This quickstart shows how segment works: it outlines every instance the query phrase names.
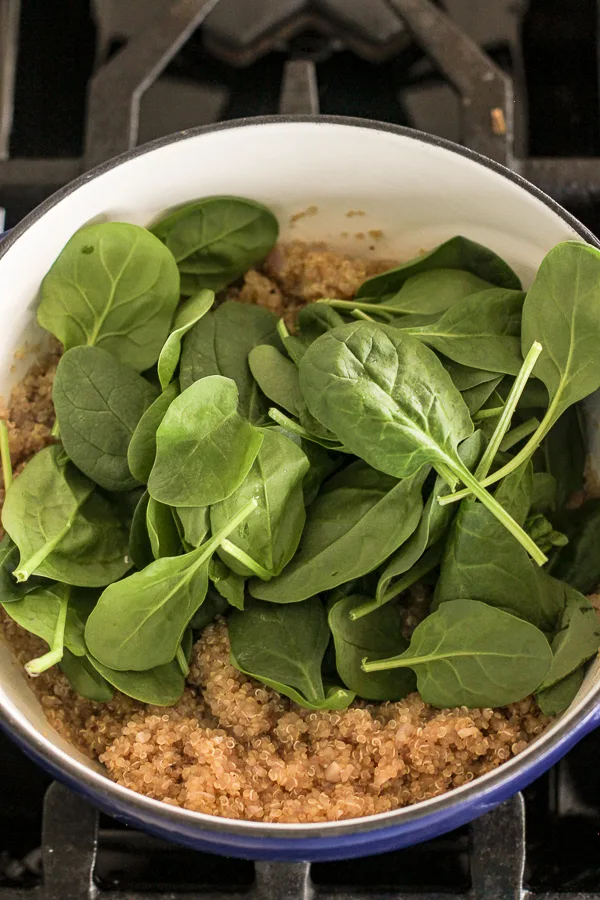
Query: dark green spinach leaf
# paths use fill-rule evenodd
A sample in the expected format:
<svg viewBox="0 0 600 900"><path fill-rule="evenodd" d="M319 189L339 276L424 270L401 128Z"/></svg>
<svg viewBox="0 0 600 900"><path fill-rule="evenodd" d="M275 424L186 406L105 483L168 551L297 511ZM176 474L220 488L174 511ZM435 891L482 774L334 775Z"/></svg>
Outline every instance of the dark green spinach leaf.
<svg viewBox="0 0 600 900"><path fill-rule="evenodd" d="M208 573L211 581L220 595L225 598L230 605L240 610L244 610L245 579L241 576L232 571L219 559L214 558L210 561Z"/></svg>
<svg viewBox="0 0 600 900"><path fill-rule="evenodd" d="M279 228L277 220L269 209L253 201L235 197L217 196L200 200L183 206L168 215L152 227L153 233L164 242L175 258L182 275L182 292L188 294L203 288L219 291L266 257L276 242Z"/></svg>
<svg viewBox="0 0 600 900"><path fill-rule="evenodd" d="M369 297L380 298L384 295L397 293L408 279L425 272L442 269L456 269L469 272L497 286L515 290L521 290L520 280L508 265L495 253L482 245L460 235L448 240L429 252L419 255L403 264L366 280L357 291L357 297Z"/></svg>
<svg viewBox="0 0 600 900"><path fill-rule="evenodd" d="M215 311L204 316L184 338L180 369L180 382L182 391L205 376L220 375L232 379L236 384L239 394L239 413L255 424L263 424L267 419L268 404L251 373L248 363L248 356L253 348L262 345L281 346L277 330L278 320L274 313L262 307L233 301L226 301Z"/></svg>
<svg viewBox="0 0 600 900"><path fill-rule="evenodd" d="M588 594L596 590L600 584L600 499L589 499L583 506L567 515L561 521L561 527L565 530L569 540L569 544L561 549L552 567L552 574L583 594Z"/></svg>
<svg viewBox="0 0 600 900"><path fill-rule="evenodd" d="M261 390L270 401L281 407L293 416L297 416L303 402L299 386L299 378L297 366L272 345L259 345L251 350L248 359L250 369Z"/></svg>
<svg viewBox="0 0 600 900"><path fill-rule="evenodd" d="M560 627L551 644L553 654L552 665L539 689L543 690L552 687L577 670L586 662L596 654L600 646L600 622L595 610L586 598L568 585L562 584L565 598L564 610L560 623Z"/></svg>
<svg viewBox="0 0 600 900"><path fill-rule="evenodd" d="M493 284L467 271L456 269L442 269L420 272L408 278L397 293L382 300L385 305L396 307L404 314L417 314L434 315L444 312L459 300L472 294L479 293L493 287Z"/></svg>
<svg viewBox="0 0 600 900"><path fill-rule="evenodd" d="M369 601L359 595L350 595L338 601L331 607L328 618L335 645L336 668L343 683L358 696L370 700L399 700L416 689L416 677L411 669L390 669L379 672L367 673L361 668L364 657L375 660L389 657L407 649L408 641L403 637L401 613L397 606L390 604L365 618L353 620L350 616L351 610Z"/></svg>
<svg viewBox="0 0 600 900"><path fill-rule="evenodd" d="M97 702L106 702L112 700L114 693L113 688L93 666L87 657L76 657L66 647L59 667L68 680L71 686L81 697Z"/></svg>
<svg viewBox="0 0 600 900"><path fill-rule="evenodd" d="M228 621L232 664L241 671L268 685L303 706L316 709L344 709L354 698L353 692L338 688L325 689L321 672L323 660L330 636L325 609L319 599L315 597L300 605L275 606L249 598L244 612L233 610Z"/></svg>
<svg viewBox="0 0 600 900"><path fill-rule="evenodd" d="M138 503L133 516L130 529L129 542L129 554L133 563L138 570L142 570L153 561L154 558L148 532L147 515L147 511L150 497L147 491L145 491Z"/></svg>
<svg viewBox="0 0 600 900"><path fill-rule="evenodd" d="M459 300L435 323L406 329L407 332L456 362L477 369L481 369L517 375L523 363L520 343L521 317L525 293L499 288L493 288L478 294L474 294ZM404 330L401 319L393 324Z"/></svg>
<svg viewBox="0 0 600 900"><path fill-rule="evenodd" d="M312 414L336 435L345 447L379 470L398 477L411 475L427 464L432 464L453 488L459 478L483 503L540 565L547 559L523 530L479 484L458 456L458 444L472 433L473 426L466 404L435 354L413 337L393 328L361 322L340 327L321 336L307 351L300 364L300 386Z"/></svg>
<svg viewBox="0 0 600 900"><path fill-rule="evenodd" d="M544 680L552 664L552 651L543 633L529 623L485 603L467 599L456 599L445 603L416 627L407 651L390 659L369 661L362 664L366 672L374 672L397 667L410 667L416 672L418 689L423 701L439 708L472 707L500 707L519 700L536 691Z"/></svg>
<svg viewBox="0 0 600 900"><path fill-rule="evenodd" d="M121 692L143 703L158 706L171 706L177 703L185 689L185 679L176 660L166 664L157 666L143 671L116 671L104 665L90 654L87 659L91 665L105 681Z"/></svg>
<svg viewBox="0 0 600 900"><path fill-rule="evenodd" d="M59 362L53 387L53 400L62 443L68 456L82 472L108 491L128 491L136 486L136 479L132 476L128 463L128 448L133 434L143 415L156 399L156 391L143 377L99 347L81 346L67 351Z"/></svg>
<svg viewBox="0 0 600 900"><path fill-rule="evenodd" d="M297 553L279 576L269 582L251 581L249 587L253 596L276 603L293 603L303 600L374 570L413 533L419 521L423 507L421 491L427 472L425 468L409 478L397 481L358 460L328 480L308 510L307 520Z"/></svg>

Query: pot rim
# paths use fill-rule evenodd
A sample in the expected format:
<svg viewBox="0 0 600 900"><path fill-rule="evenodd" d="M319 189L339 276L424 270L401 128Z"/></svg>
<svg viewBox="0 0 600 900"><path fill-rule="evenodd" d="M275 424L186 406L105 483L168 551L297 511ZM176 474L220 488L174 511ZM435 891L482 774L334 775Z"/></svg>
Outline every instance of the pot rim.
<svg viewBox="0 0 600 900"><path fill-rule="evenodd" d="M74 788L83 788L87 794L104 806L111 801L138 819L175 825L180 821L216 832L279 839L315 838L321 834L333 837L360 831L375 831L428 818L457 806L463 808L473 799L495 794L498 788L537 760L546 756L557 757L600 722L600 680L575 710L568 712L545 734L536 740L522 753L479 778L431 799L384 813L332 822L287 824L257 822L216 816L172 806L133 791L110 780L108 776L94 768L89 768L54 745L28 722L0 707L0 726L31 758ZM446 139L404 126L357 117L306 115L288 116L271 115L230 120L183 130L136 147L104 162L65 185L44 201L7 233L0 245L0 260L18 239L52 208L88 182L131 160L165 146L212 132L256 126L301 124L332 125L386 132L438 147L464 157L497 173L515 184L540 201L563 220L584 241L600 250L600 242L589 229L541 190L517 173L478 153Z"/></svg>

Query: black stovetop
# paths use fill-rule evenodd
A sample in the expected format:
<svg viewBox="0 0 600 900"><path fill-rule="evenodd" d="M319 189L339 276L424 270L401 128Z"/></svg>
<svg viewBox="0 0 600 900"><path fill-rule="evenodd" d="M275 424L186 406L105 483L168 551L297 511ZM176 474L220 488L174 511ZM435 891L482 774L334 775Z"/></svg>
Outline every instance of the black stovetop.
<svg viewBox="0 0 600 900"><path fill-rule="evenodd" d="M90 165L132 144L127 95L159 60L162 73L142 98L137 138L142 142L181 128L217 120L284 111L355 115L415 126L467 144L523 172L600 234L600 87L597 0L441 0L432 6L423 0L151 0L0 0L0 201L10 227L50 193ZM371 858L310 866L270 864L227 859L183 849L143 835L95 813L86 804L56 784L0 734L0 900L84 900L98 891L104 900L174 900L184 896L295 900L300 897L349 899L466 896L494 900L506 897L562 895L567 900L600 900L600 732L585 739L561 763L515 799L477 823L416 847ZM180 33L168 34L161 16L176 7ZM110 90L112 76L123 89L121 105ZM440 8L450 13L449 19L435 19ZM470 101L461 105L455 87Z"/></svg>

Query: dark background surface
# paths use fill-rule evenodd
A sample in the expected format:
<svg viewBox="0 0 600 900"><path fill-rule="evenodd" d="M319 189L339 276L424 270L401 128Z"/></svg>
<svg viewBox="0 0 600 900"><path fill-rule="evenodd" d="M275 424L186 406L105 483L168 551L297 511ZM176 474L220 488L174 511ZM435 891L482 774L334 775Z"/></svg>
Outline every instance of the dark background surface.
<svg viewBox="0 0 600 900"><path fill-rule="evenodd" d="M181 128L216 120L276 112L284 63L291 56L316 60L321 112L362 116L419 127L452 139L459 138L459 101L434 66L408 38L400 36L393 54L376 64L353 53L343 43L312 28L270 48L249 65L232 65L210 20L187 43L142 101L140 137L143 141ZM569 158L600 156L600 129L597 3L593 0L448 0L445 5L458 21L514 79L520 130L516 138L520 155L564 158L565 181L569 179ZM111 56L148 17L149 0L22 0L14 116L10 147L11 157L77 157L82 155L87 84L96 63ZM534 891L600 891L600 733L585 739L562 763L526 791L527 843L526 884ZM160 890L173 886L246 887L253 881L253 864L198 854L143 837L102 817L96 876L102 885ZM397 890L467 890L469 883L468 830L461 830L414 848L371 859L312 866L313 882L336 887L351 886L363 896L380 886L394 885ZM10 886L39 883L42 798L50 779L0 735L0 899ZM6 206L7 224L12 225L50 192L47 185L30 184L26 189L3 183L0 172L0 205ZM600 206L596 185L576 184L571 189L569 208L599 234ZM232 35L240 25L230 0L224 0L231 8ZM159 6L170 0L151 0Z"/></svg>

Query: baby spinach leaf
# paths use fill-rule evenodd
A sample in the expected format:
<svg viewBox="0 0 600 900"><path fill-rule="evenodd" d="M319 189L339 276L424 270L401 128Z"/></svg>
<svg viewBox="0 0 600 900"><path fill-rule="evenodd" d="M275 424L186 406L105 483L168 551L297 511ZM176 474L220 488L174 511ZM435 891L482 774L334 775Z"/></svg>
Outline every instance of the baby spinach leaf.
<svg viewBox="0 0 600 900"><path fill-rule="evenodd" d="M422 557L426 550L438 542L446 532L453 518L453 512L448 513L449 506L442 506L437 502L438 498L448 492L448 487L444 479L438 476L425 506L417 528L409 538L388 559L379 579L374 600L359 607L361 616L373 611L397 595L394 583L394 579L410 571ZM459 446L459 454L469 469L473 470L483 451L483 434L478 430Z"/></svg>
<svg viewBox="0 0 600 900"><path fill-rule="evenodd" d="M584 488L584 472L587 454L584 424L581 419L580 410L574 406L567 409L559 418L545 437L542 447L546 471L554 477L556 485L555 489L556 495L555 501L557 509L562 509L572 495Z"/></svg>
<svg viewBox="0 0 600 900"><path fill-rule="evenodd" d="M476 387L486 382L495 380L498 376L498 373L489 371L484 369L472 368L442 357L441 360L444 367L451 377L453 382L459 391L463 392Z"/></svg>
<svg viewBox="0 0 600 900"><path fill-rule="evenodd" d="M458 456L457 445L472 433L473 425L465 403L435 354L413 337L393 328L361 322L343 326L321 336L307 351L300 364L300 386L312 414L336 435L347 450L361 457L372 466L396 477L411 475L425 464L432 464L452 487L459 478L502 523L540 565L547 559L523 530L480 485Z"/></svg>
<svg viewBox="0 0 600 900"><path fill-rule="evenodd" d="M168 334L173 314L179 299L180 280L176 264L171 253L146 229L131 224L110 222L85 227L76 232L61 252L42 283L38 319L41 326L55 335L67 350L80 345L97 345L137 371L142 371L153 365Z"/></svg>
<svg viewBox="0 0 600 900"><path fill-rule="evenodd" d="M532 484L531 507L530 509L531 513L551 513L556 507L556 492L557 486L556 479L550 473L542 472L534 472Z"/></svg>
<svg viewBox="0 0 600 900"><path fill-rule="evenodd" d="M312 414L338 437L348 449L379 470L398 478L412 474L424 465L435 461L447 466L456 453L458 444L472 433L473 425L462 398L433 352L416 340L396 329L359 322L343 326L321 336L307 351L300 364L300 386Z"/></svg>
<svg viewBox="0 0 600 900"><path fill-rule="evenodd" d="M430 271L425 271L407 278L399 291L390 297L385 297L383 301L386 306L397 307L403 314L423 314L432 315L444 312L459 300L472 294L479 293L493 287L493 284L467 271L456 269L438 269Z"/></svg>
<svg viewBox="0 0 600 900"><path fill-rule="evenodd" d="M299 378L297 366L272 345L259 345L251 350L248 359L250 369L261 390L270 401L281 407L292 415L296 417L303 401L299 386Z"/></svg>
<svg viewBox="0 0 600 900"><path fill-rule="evenodd" d="M318 709L343 709L354 699L354 693L338 688L333 688L326 692L321 673L323 660L330 636L325 609L318 598L314 597L299 605L275 606L249 598L244 612L233 610L228 621L232 664L241 671L268 685L303 706Z"/></svg>
<svg viewBox="0 0 600 900"><path fill-rule="evenodd" d="M235 384L231 379L216 375L206 377L194 383L172 402L156 433L157 450L155 462L148 481L150 495L161 502L173 506L207 506L227 498L238 488L248 473L261 447L263 434L242 418L238 411L238 392Z"/></svg>
<svg viewBox="0 0 600 900"><path fill-rule="evenodd" d="M346 324L342 316L324 302L314 302L307 305L301 308L298 314L298 326L301 339L306 346L311 343L323 334L341 325Z"/></svg>
<svg viewBox="0 0 600 900"><path fill-rule="evenodd" d="M104 665L119 671L144 671L170 662L174 658L186 627L206 596L208 581L208 561L223 539L253 510L255 503L251 501L217 534L198 548L184 555L158 559L143 570L109 586L102 594L86 625L85 638L90 653Z"/></svg>
<svg viewBox="0 0 600 900"><path fill-rule="evenodd" d="M136 479L131 475L128 463L128 448L132 435L144 413L156 398L156 392L144 378L99 347L81 346L67 351L59 362L53 387L53 400L62 442L66 453L79 469L96 483L110 491L128 491L135 487Z"/></svg>
<svg viewBox="0 0 600 900"><path fill-rule="evenodd" d="M209 313L200 320L184 338L180 369L180 380L182 391L198 380L210 375L220 375L232 379L236 384L239 394L239 413L254 423L261 424L266 420L268 405L251 373L248 363L248 355L254 347L261 345L280 346L277 330L278 320L274 313L262 307L233 301L226 301L214 312Z"/></svg>
<svg viewBox="0 0 600 900"><path fill-rule="evenodd" d="M332 454L322 447L312 442L301 440L301 446L309 462L309 469L303 480L303 493L305 506L311 504L315 499L324 481L340 467L344 458L341 454Z"/></svg>
<svg viewBox="0 0 600 900"><path fill-rule="evenodd" d="M553 639L551 645L553 654L552 665L539 689L544 690L552 687L577 670L588 660L596 654L600 646L600 622L595 610L584 596L567 585L563 585L565 604L559 630Z"/></svg>
<svg viewBox="0 0 600 900"><path fill-rule="evenodd" d="M561 526L566 531L569 541L568 545L561 549L552 567L552 572L554 576L564 581L583 594L588 594L596 590L600 584L600 555L598 551L600 544L600 499L589 499L578 509L573 511L561 521Z"/></svg>
<svg viewBox="0 0 600 900"><path fill-rule="evenodd" d="M133 563L138 570L143 569L152 562L154 558L148 532L147 517L147 510L150 498L147 490L141 497L135 510L131 523L129 541L129 554Z"/></svg>
<svg viewBox="0 0 600 900"><path fill-rule="evenodd" d="M379 298L386 294L398 292L408 279L425 272L442 269L456 269L469 272L497 286L520 291L521 285L520 280L510 267L495 253L482 245L461 236L455 236L432 250L420 255L397 267L367 279L357 291L357 297L372 297Z"/></svg>
<svg viewBox="0 0 600 900"><path fill-rule="evenodd" d="M210 515L213 532L218 530L252 498L256 499L258 506L230 535L229 541L246 553L271 575L278 575L294 555L299 543L305 521L305 513L302 484L309 467L307 456L290 439L272 429L264 429L261 448L246 478L230 497L212 506ZM218 553L232 570L245 577L256 574L220 547Z"/></svg>
<svg viewBox="0 0 600 900"><path fill-rule="evenodd" d="M584 666L573 672L551 687L537 692L535 699L543 714L553 717L558 715L565 711L572 703L579 691L583 683L585 675Z"/></svg>
<svg viewBox="0 0 600 900"><path fill-rule="evenodd" d="M34 574L70 584L93 587L100 587L122 577L131 566L128 556L127 535L115 508L104 498L93 493L94 484L66 460L61 447L54 445L44 449L34 456L7 492L2 513L3 526L20 550L20 563L14 574L18 582L25 581Z"/></svg>
<svg viewBox="0 0 600 900"><path fill-rule="evenodd" d="M523 362L520 343L521 315L525 293L496 287L486 291L466 297L458 301L435 323L406 329L407 332L456 362L478 369L483 369L516 375L519 371ZM402 328L401 319L397 326Z"/></svg>
<svg viewBox="0 0 600 900"><path fill-rule="evenodd" d="M215 296L213 291L202 290L188 299L179 309L175 318L173 329L169 335L159 355L157 369L159 381L164 392L172 380L180 360L182 339L187 333L209 310L214 302Z"/></svg>
<svg viewBox="0 0 600 900"><path fill-rule="evenodd" d="M483 383L474 387L462 391L462 396L471 416L472 416L484 407L493 395L501 380L501 376L497 378Z"/></svg>
<svg viewBox="0 0 600 900"><path fill-rule="evenodd" d="M114 693L113 689L109 684L92 665L87 657L77 657L65 649L64 654L59 667L75 691L84 698L97 702L106 702L112 700Z"/></svg>
<svg viewBox="0 0 600 900"><path fill-rule="evenodd" d="M371 700L399 700L416 689L416 678L411 669L392 669L371 673L364 672L361 665L364 658L381 659L405 650L409 642L403 637L401 613L395 605L390 604L365 618L353 620L349 613L368 599L354 594L337 601L330 610L328 619L335 646L336 668L343 683L360 697Z"/></svg>
<svg viewBox="0 0 600 900"><path fill-rule="evenodd" d="M544 680L551 666L552 652L544 634L529 623L485 603L467 599L456 599L445 603L416 627L407 651L389 659L363 662L364 671L373 672L396 667L410 667L416 672L418 689L424 701L438 708L473 707L500 707L522 699L536 690Z"/></svg>
<svg viewBox="0 0 600 900"><path fill-rule="evenodd" d="M328 480L307 511L307 520L297 553L279 576L266 583L253 579L248 587L253 596L276 603L296 603L374 570L414 532L423 510L421 491L427 471L423 469L409 478L397 481L358 460Z"/></svg>
<svg viewBox="0 0 600 900"><path fill-rule="evenodd" d="M134 478L141 483L147 483L156 457L156 433L169 407L179 393L177 382L172 382L145 411L139 420L130 440L127 452L127 460L129 468Z"/></svg>
<svg viewBox="0 0 600 900"><path fill-rule="evenodd" d="M219 559L213 558L209 564L209 577L219 594L223 596L228 602L232 606L243 611L244 605L245 579L241 576L232 571Z"/></svg>
<svg viewBox="0 0 600 900"><path fill-rule="evenodd" d="M543 259L533 284L527 294L523 309L522 334L523 353L527 352L535 339L544 347L533 372L548 388L550 404L544 420L546 430L567 408L600 388L600 359L596 351L596 337L600 329L600 308L597 302L597 287L600 274L600 252L590 245L574 241L569 241L556 245Z"/></svg>
<svg viewBox="0 0 600 900"><path fill-rule="evenodd" d="M158 706L173 706L181 697L185 688L185 679L176 660L144 671L116 671L104 665L90 654L88 658L90 664L108 683L121 692L143 703Z"/></svg>
<svg viewBox="0 0 600 900"><path fill-rule="evenodd" d="M85 656L86 650L83 634L85 622L77 605L70 602L70 594L71 590L69 586L57 584L34 590L17 601L3 606L8 615L25 630L36 635L51 646L59 615L61 602L67 599L68 603L64 636L64 645L76 656Z"/></svg>
<svg viewBox="0 0 600 900"><path fill-rule="evenodd" d="M46 579L36 576L31 576L27 581L19 583L15 579L13 574L19 563L19 550L8 534L5 534L0 543L0 603L7 603L19 600L26 594L42 586L46 586L50 584Z"/></svg>
<svg viewBox="0 0 600 900"><path fill-rule="evenodd" d="M276 242L279 229L277 219L269 209L253 201L236 197L218 196L203 199L181 207L168 215L152 227L153 233L164 242L175 258L182 274L187 275L184 293L203 288L219 291L265 258Z"/></svg>
<svg viewBox="0 0 600 900"><path fill-rule="evenodd" d="M174 519L175 511L172 507L167 506L149 497L146 515L147 530L153 558L158 559L165 557L176 557L181 551L181 544L176 524Z"/></svg>
<svg viewBox="0 0 600 900"><path fill-rule="evenodd" d="M571 406L600 388L600 355L595 352L595 340L600 328L600 305L596 301L597 286L600 275L600 251L584 243L569 241L557 245L544 258L524 302L522 324L522 349L524 356L536 340L543 348L533 372L547 387L550 403L540 424L527 442L509 462L483 480L482 485L486 486L503 478L533 454L560 416ZM460 499L464 494L460 490L454 498Z"/></svg>
<svg viewBox="0 0 600 900"><path fill-rule="evenodd" d="M463 502L451 527L435 592L434 609L444 602L459 597L482 601L510 612L538 626L551 627L552 621L547 619L539 581L526 552L483 505L469 498ZM530 505L532 478L531 466L526 464L506 479L497 491L496 497L518 522L524 522Z"/></svg>
<svg viewBox="0 0 600 900"><path fill-rule="evenodd" d="M568 539L565 534L555 529L543 513L537 513L528 517L524 526L526 531L543 551L548 554L555 547L561 547L568 544Z"/></svg>
<svg viewBox="0 0 600 900"><path fill-rule="evenodd" d="M183 536L185 543L192 548L196 548L200 546L206 538L210 531L210 507L205 506L203 507L177 507L176 514L180 522L183 529Z"/></svg>

